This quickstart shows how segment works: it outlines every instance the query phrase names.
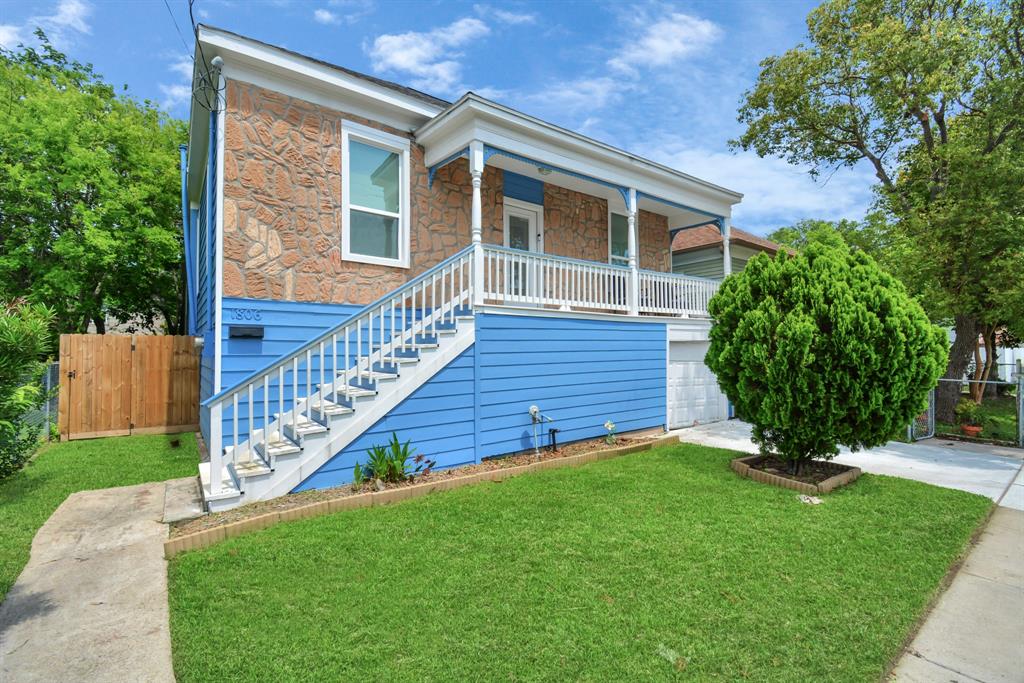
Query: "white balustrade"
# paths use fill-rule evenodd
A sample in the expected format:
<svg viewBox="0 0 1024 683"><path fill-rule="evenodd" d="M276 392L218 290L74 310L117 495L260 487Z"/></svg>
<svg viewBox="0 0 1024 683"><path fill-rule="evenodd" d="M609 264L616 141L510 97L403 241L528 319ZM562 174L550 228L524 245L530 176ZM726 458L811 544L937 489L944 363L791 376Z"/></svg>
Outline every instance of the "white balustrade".
<svg viewBox="0 0 1024 683"><path fill-rule="evenodd" d="M717 290L719 282L714 280L652 271L639 271L639 313L680 316L708 316L708 302Z"/></svg>

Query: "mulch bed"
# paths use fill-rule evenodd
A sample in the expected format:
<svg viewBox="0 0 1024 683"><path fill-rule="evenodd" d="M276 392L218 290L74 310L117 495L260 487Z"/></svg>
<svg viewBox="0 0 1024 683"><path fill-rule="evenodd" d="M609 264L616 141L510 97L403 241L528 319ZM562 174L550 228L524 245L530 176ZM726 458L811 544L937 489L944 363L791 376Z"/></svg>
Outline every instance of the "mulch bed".
<svg viewBox="0 0 1024 683"><path fill-rule="evenodd" d="M287 495L267 501L259 501L221 512L209 514L190 520L185 520L170 524L169 535L171 539L241 521L267 513L285 511L316 503L349 497L377 490L368 481L359 489L354 489L349 483L333 488L311 490ZM436 470L404 482L384 485L384 490L405 488L413 485L446 480L489 471L511 468L538 462L565 458L590 452L600 451L647 443L664 435L659 433L644 435L618 436L614 444L607 444L603 438L571 443L561 447L555 453L544 449L536 456L532 451L514 455L487 459L478 464Z"/></svg>
<svg viewBox="0 0 1024 683"><path fill-rule="evenodd" d="M789 464L771 455L753 455L734 459L730 466L739 475L762 483L798 491L805 494L814 495L827 493L839 487L853 482L861 475L860 468L824 461L814 460L804 465L803 471L798 475L789 474Z"/></svg>

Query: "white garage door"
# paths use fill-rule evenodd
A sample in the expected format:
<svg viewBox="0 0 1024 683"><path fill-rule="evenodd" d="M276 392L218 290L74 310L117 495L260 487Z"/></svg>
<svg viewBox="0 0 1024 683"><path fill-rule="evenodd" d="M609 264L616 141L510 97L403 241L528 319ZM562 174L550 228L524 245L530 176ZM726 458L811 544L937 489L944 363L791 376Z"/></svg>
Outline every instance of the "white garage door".
<svg viewBox="0 0 1024 683"><path fill-rule="evenodd" d="M727 419L728 400L719 389L714 374L708 369L703 360L708 348L708 342L671 342L669 348L668 387L668 420L670 428L684 427Z"/></svg>

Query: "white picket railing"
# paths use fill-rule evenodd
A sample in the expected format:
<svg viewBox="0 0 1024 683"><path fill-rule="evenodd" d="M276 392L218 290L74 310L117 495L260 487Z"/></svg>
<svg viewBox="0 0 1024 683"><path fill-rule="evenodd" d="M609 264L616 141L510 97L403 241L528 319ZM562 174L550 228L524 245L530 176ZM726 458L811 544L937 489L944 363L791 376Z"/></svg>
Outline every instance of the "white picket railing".
<svg viewBox="0 0 1024 683"><path fill-rule="evenodd" d="M496 304L516 304L532 306L550 306L565 310L594 310L624 313L628 311L628 297L629 269L624 267L491 246L484 246L484 299Z"/></svg>
<svg viewBox="0 0 1024 683"><path fill-rule="evenodd" d="M284 441L283 429L290 425L293 431L305 421L301 416L309 408L328 405L322 401L351 405L354 396L373 387L375 374L395 373L399 356L415 352L416 346L436 339L439 327L453 324L458 311L472 302L472 247L467 247L294 351L203 402L210 411L210 495L216 496L223 490L225 478L224 465L270 465L269 445ZM262 446L264 463L255 449ZM258 417L264 427L254 429ZM239 438L242 432L247 432L248 438Z"/></svg>
<svg viewBox="0 0 1024 683"><path fill-rule="evenodd" d="M639 274L639 291L638 304L639 312L649 314L704 316L708 315L708 302L718 289L719 282L714 280L668 273L642 270Z"/></svg>

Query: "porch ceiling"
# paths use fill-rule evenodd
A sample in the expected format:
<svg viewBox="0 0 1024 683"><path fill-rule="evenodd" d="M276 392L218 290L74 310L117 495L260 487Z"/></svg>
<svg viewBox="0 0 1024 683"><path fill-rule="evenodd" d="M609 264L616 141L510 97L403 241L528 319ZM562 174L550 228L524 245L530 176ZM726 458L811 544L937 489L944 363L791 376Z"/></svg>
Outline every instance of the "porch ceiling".
<svg viewBox="0 0 1024 683"><path fill-rule="evenodd" d="M732 205L742 200L740 194L553 125L469 93L449 108L419 128L415 136L425 150L426 163L430 167L443 165L459 155L475 140L498 153L488 155L487 164L507 169L526 176L610 200L612 208L626 208L621 190L635 189L638 194L638 208L668 216L670 228L678 228L716 217L729 218ZM542 176L539 168L552 169L551 173Z"/></svg>

